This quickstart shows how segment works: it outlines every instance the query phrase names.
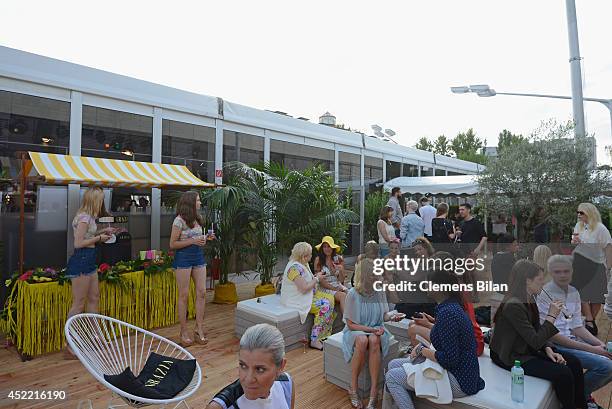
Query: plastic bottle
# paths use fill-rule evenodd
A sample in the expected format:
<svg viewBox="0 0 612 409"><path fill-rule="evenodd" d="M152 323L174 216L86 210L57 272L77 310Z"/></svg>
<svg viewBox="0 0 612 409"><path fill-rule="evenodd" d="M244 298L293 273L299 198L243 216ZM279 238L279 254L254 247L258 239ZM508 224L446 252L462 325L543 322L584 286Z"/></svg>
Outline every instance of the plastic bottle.
<svg viewBox="0 0 612 409"><path fill-rule="evenodd" d="M511 370L511 399L516 402L524 402L524 371L521 365L520 361L516 360L514 365Z"/></svg>

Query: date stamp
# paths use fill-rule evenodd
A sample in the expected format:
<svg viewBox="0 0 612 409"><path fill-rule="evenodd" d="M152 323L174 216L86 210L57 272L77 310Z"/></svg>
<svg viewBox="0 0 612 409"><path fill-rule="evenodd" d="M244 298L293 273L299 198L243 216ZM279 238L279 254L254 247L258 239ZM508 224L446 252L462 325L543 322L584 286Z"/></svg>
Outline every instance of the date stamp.
<svg viewBox="0 0 612 409"><path fill-rule="evenodd" d="M64 400L68 397L66 391L62 390L10 390L6 396L11 400Z"/></svg>

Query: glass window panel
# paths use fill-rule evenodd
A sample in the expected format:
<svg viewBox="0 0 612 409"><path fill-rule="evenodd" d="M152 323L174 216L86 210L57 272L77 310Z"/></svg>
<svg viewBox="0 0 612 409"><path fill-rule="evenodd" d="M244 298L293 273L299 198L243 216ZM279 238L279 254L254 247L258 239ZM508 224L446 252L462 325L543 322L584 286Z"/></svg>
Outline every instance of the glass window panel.
<svg viewBox="0 0 612 409"><path fill-rule="evenodd" d="M344 152L339 152L339 182L351 182L350 185L355 186L360 186L361 182L360 165L361 167L361 155Z"/></svg>
<svg viewBox="0 0 612 409"><path fill-rule="evenodd" d="M292 143L283 141L270 140L270 161L284 164L284 166L292 170L302 170L317 164L321 165L324 169L333 171L334 155L334 151L317 147L301 144Z"/></svg>
<svg viewBox="0 0 612 409"><path fill-rule="evenodd" d="M214 182L215 148L215 129L208 127L167 120L163 120L162 125L162 163L166 163L187 166L193 174L202 180L210 182Z"/></svg>
<svg viewBox="0 0 612 409"><path fill-rule="evenodd" d="M83 156L151 162L152 158L152 131L153 121L151 117L90 106L83 106L82 151Z"/></svg>
<svg viewBox="0 0 612 409"><path fill-rule="evenodd" d="M17 156L18 151L33 151L63 154L68 154L69 136L70 104L66 102L5 91L0 91L0 178L9 179L18 177L22 165ZM62 268L66 266L67 218L67 187L39 186L28 182L25 197L25 239L25 267L51 266L57 268ZM0 256L0 270L6 275L18 269L19 239L19 217L20 203L19 186L15 183L0 184L0 240L3 244ZM0 297L4 296L4 285Z"/></svg>
<svg viewBox="0 0 612 409"><path fill-rule="evenodd" d="M436 168L435 172L435 176L444 176L446 175L446 171L443 169Z"/></svg>
<svg viewBox="0 0 612 409"><path fill-rule="evenodd" d="M418 166L414 164L409 164L405 163L402 165L403 175L403 176L410 177L418 177Z"/></svg>
<svg viewBox="0 0 612 409"><path fill-rule="evenodd" d="M386 175L387 181L401 176L401 163L393 161L387 160L386 163Z"/></svg>
<svg viewBox="0 0 612 409"><path fill-rule="evenodd" d="M466 174L458 172L450 171L449 169L448 174L449 176L456 175L464 175Z"/></svg>
<svg viewBox="0 0 612 409"><path fill-rule="evenodd" d="M238 132L224 130L223 162L239 161L246 164L251 165L257 164L263 162L264 156L264 141L262 137Z"/></svg>
<svg viewBox="0 0 612 409"><path fill-rule="evenodd" d="M365 177L364 183L370 192L371 191L377 189L376 185L383 182L383 158L376 158L365 156L364 169Z"/></svg>
<svg viewBox="0 0 612 409"><path fill-rule="evenodd" d="M421 176L433 176L433 167L431 166L421 166Z"/></svg>

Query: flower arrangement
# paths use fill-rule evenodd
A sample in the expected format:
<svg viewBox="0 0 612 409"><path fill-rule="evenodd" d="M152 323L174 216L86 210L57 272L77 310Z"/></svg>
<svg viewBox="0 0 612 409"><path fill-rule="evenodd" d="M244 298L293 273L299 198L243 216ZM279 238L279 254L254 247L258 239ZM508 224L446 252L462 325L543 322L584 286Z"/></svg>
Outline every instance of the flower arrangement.
<svg viewBox="0 0 612 409"><path fill-rule="evenodd" d="M10 288L18 281L24 281L31 284L48 282L57 281L61 284L69 280L65 276L66 269L57 270L51 267L37 267L37 268L28 270L21 275L17 272L13 273L5 282L5 286Z"/></svg>

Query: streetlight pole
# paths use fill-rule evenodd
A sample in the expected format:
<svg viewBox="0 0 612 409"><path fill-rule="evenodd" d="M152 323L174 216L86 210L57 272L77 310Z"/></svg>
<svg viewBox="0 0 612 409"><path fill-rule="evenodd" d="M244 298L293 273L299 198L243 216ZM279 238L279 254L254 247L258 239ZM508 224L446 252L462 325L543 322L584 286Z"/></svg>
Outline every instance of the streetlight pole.
<svg viewBox="0 0 612 409"><path fill-rule="evenodd" d="M566 8L568 32L570 59L572 97L573 113L575 124L575 133L576 137L586 137L584 117L583 96L582 83L581 66L578 36L577 22L575 0L566 0Z"/></svg>
<svg viewBox="0 0 612 409"><path fill-rule="evenodd" d="M451 91L458 94L471 93L475 93L480 97L491 97L497 95L521 96L532 97L562 99L574 99L568 96L526 93L517 93L497 92L489 87L488 85L472 85L470 86L451 87ZM583 101L599 102L608 108L610 116L611 134L612 136L612 99L592 98L586 98L582 97ZM580 136L585 136L584 130ZM578 131L576 131L576 135L578 135Z"/></svg>

